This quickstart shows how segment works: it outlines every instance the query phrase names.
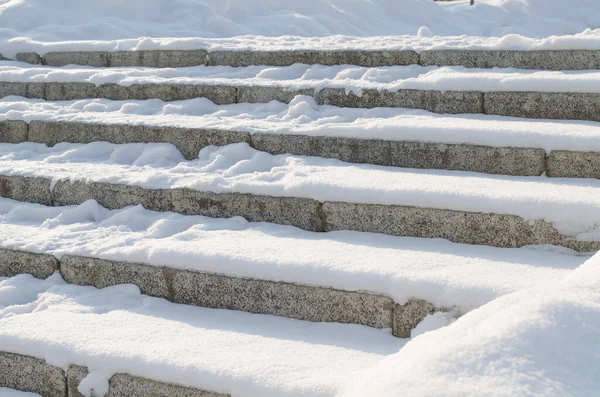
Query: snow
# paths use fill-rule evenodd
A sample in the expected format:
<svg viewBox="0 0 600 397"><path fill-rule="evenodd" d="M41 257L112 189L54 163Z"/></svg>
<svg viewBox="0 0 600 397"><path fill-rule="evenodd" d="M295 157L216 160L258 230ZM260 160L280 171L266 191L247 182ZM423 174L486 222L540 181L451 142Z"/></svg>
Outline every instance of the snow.
<svg viewBox="0 0 600 397"><path fill-rule="evenodd" d="M98 68L80 66L54 67L35 65L9 61L0 61L0 82L85 82L95 84L117 84L125 86L136 84L181 84L247 86L255 85L284 87L289 90L305 89L340 88L361 95L362 89L373 89L393 91L405 89L445 91L473 91L484 92L507 91L562 92L600 93L600 70L576 71L543 71L497 68L489 69L466 68L461 66L447 67L425 67L417 65L370 68L348 65L327 66L298 64L284 67L260 66L238 67L223 66L176 68L146 68L142 67Z"/></svg>
<svg viewBox="0 0 600 397"><path fill-rule="evenodd" d="M596 255L561 282L555 282L502 297L460 318L450 326L414 338L396 354L387 358L363 374L343 397L365 396L384 397L407 394L413 396L449 396L472 395L507 396L596 396L600 386L600 370L597 364L600 360L600 256Z"/></svg>
<svg viewBox="0 0 600 397"><path fill-rule="evenodd" d="M56 274L43 282L25 274L0 282L0 351L35 356L66 370L70 364L87 365L91 373L78 388L88 396L91 388L101 397L107 390L109 377L116 373L127 373L152 379L206 389L242 397L307 396L332 396L339 392L358 371L374 365L384 357L399 350L406 341L392 336L389 330L379 330L361 326L326 323L313 323L270 316L223 310L217 310L174 304L164 300L141 295L137 287L130 285L115 286L99 290L93 288L68 285Z"/></svg>
<svg viewBox="0 0 600 397"><path fill-rule="evenodd" d="M393 108L357 109L318 105L312 97L298 96L289 104L282 103L217 105L205 98L173 102L164 102L160 100L133 101L112 101L104 99L93 99L59 102L49 102L18 97L6 97L0 100L0 120L48 121L159 126L168 126L242 131L252 133L295 134L301 135L396 140L430 141L444 143L465 143L498 147L528 147L543 148L548 152L555 150L600 151L600 123L580 121L523 119L499 116L477 115L452 115L431 113L427 111Z"/></svg>
<svg viewBox="0 0 600 397"><path fill-rule="evenodd" d="M600 14L597 0L477 0L473 7L466 0L448 3L425 0L328 0L281 1L277 0L180 0L176 2L165 0L119 2L94 0L90 1L62 0L50 3L42 0L3 0L0 4L0 53L13 58L17 52L34 51L44 54L49 51L172 49L253 49L272 50L284 48L291 49L355 48L362 49L389 48L450 48L534 49L585 48L600 49Z"/></svg>
<svg viewBox="0 0 600 397"><path fill-rule="evenodd" d="M0 199L0 247L54 255L60 258L68 254L202 271L267 280L301 283L353 291L371 291L389 296L399 303L415 297L428 300L439 307L454 307L463 313L476 308L502 295L564 278L588 258L565 249L543 247L510 249L458 244L438 239L421 239L345 231L324 233L307 232L293 227L264 223L250 223L241 218L222 219L147 211L140 206L108 211L92 200L74 207L51 207ZM439 324L442 318L433 318L432 325Z"/></svg>
<svg viewBox="0 0 600 397"><path fill-rule="evenodd" d="M24 392L16 390L0 387L0 397L42 397L38 394L34 393Z"/></svg>
<svg viewBox="0 0 600 397"><path fill-rule="evenodd" d="M521 177L438 170L419 170L346 163L336 160L305 156L273 155L253 149L245 143L201 149L198 160L184 161L180 152L172 144L144 143L117 145L104 142L85 144L60 143L53 147L37 143L26 142L18 144L0 144L0 175L14 175L49 178L55 182L61 180L116 183L154 189L188 188L201 191L246 193L261 195L311 198L322 202L329 201L409 206L516 215L528 220L545 219L562 233L580 240L593 241L600 239L600 181L593 179L574 179L535 177Z"/></svg>

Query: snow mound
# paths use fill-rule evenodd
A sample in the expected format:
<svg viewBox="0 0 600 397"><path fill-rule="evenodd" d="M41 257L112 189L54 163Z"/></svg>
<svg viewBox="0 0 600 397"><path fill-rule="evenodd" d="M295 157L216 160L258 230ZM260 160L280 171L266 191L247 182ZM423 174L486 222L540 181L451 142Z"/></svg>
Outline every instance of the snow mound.
<svg viewBox="0 0 600 397"><path fill-rule="evenodd" d="M600 387L600 268L600 255L596 255L570 274L564 281L507 295L465 315L451 325L414 338L398 353L387 358L363 374L351 391L343 396L386 396L406 395L415 396L475 396L596 396Z"/></svg>

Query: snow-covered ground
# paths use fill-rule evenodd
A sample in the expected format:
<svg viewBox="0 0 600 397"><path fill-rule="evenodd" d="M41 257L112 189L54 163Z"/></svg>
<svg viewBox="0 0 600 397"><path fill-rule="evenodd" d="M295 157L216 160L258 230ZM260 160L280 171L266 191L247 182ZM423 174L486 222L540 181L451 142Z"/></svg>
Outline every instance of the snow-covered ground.
<svg viewBox="0 0 600 397"><path fill-rule="evenodd" d="M0 387L0 397L41 397L39 394L24 392L16 390L5 388Z"/></svg>
<svg viewBox="0 0 600 397"><path fill-rule="evenodd" d="M310 198L320 201L333 201L389 205L399 205L516 215L528 220L545 219L562 233L583 240L600 240L600 181L592 179L573 179L492 175L456 171L407 169L348 163L336 160L305 156L273 155L253 149L246 142L220 147L209 146L201 150L197 160L187 161L173 145L161 143L142 143L118 145L104 142L85 144L60 143L53 147L37 143L26 142L18 144L0 144L0 175L14 175L46 178L55 181L61 180L116 183L154 189L188 188L201 191L246 193L261 195Z"/></svg>
<svg viewBox="0 0 600 397"><path fill-rule="evenodd" d="M52 254L58 257L68 254L135 262L277 281L294 282L355 291L362 290L385 294L401 304L409 298L425 299L441 307L455 307L463 313L476 308L502 295L564 278L588 258L565 249L541 247L508 249L457 244L437 239L421 239L344 231L323 234L304 231L293 227L262 223L250 223L241 218L221 219L148 211L139 206L120 210L108 211L92 201L73 207L51 207L0 199L0 247Z"/></svg>
<svg viewBox="0 0 600 397"><path fill-rule="evenodd" d="M461 48L528 49L589 48L600 49L600 17L597 0L476 0L474 7L466 0L445 3L428 0L328 0L281 1L277 0L178 0L87 1L61 0L50 3L43 0L1 0L0 5L0 53L13 58L17 52L36 51L43 54L49 51L83 50L180 49L208 48L212 50L223 49L256 49L269 50L285 48L303 49L344 48Z"/></svg>
<svg viewBox="0 0 600 397"><path fill-rule="evenodd" d="M483 92L506 91L562 92L600 93L600 70L578 71L543 71L497 68L489 69L466 68L461 66L449 67L426 67L415 65L371 68L348 65L331 66L298 64L284 67L262 66L236 67L222 66L153 69L141 67L101 68L78 66L56 67L33 65L18 62L0 61L0 82L86 82L98 85L111 83L127 86L135 84L184 84L246 86L252 85L281 86L289 90L302 89L343 88L361 95L361 89L373 89L395 91L406 89L446 91L476 91Z"/></svg>
<svg viewBox="0 0 600 397"><path fill-rule="evenodd" d="M445 143L466 143L498 147L527 147L542 148L549 152L553 150L600 151L600 123L584 121L548 120L527 119L473 114L458 115L438 114L420 110L388 108L360 109L318 105L312 97L298 96L288 104L273 101L267 104L249 104L217 105L205 98L184 101L166 102L157 99L142 101L114 101L103 99L93 99L59 102L53 102L15 97L0 98L0 120L47 121L158 126L167 126L241 131L252 133L295 134L299 135L398 140L427 141Z"/></svg>

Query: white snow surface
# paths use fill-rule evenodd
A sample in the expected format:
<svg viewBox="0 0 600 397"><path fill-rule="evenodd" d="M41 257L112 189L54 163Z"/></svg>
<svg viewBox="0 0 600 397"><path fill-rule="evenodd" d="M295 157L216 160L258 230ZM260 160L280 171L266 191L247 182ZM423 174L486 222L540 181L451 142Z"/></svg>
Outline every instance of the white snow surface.
<svg viewBox="0 0 600 397"><path fill-rule="evenodd" d="M598 362L600 355L600 260L598 254L560 281L554 281L499 298L439 329L430 329L408 341L394 338L387 331L352 325L306 322L260 315L179 305L141 295L136 287L127 285L98 289L65 284L58 274L44 281L25 275L0 280L0 350L38 357L64 368L73 363L88 366L91 372L78 389L89 396L92 390L101 397L107 390L109 377L115 373L125 373L228 393L238 397L303 396L441 396L565 396L594 397L600 387ZM425 328L434 328L430 317Z"/></svg>
<svg viewBox="0 0 600 397"><path fill-rule="evenodd" d="M289 90L305 89L342 88L362 96L362 89L371 89L398 91L403 89L449 91L471 91L484 92L507 91L560 92L600 93L600 70L574 71L540 71L509 68L478 69L459 66L447 67L425 67L417 65L372 68L349 65L330 66L298 64L284 67L262 66L235 67L225 66L204 66L181 68L152 68L138 67L98 68L72 65L65 67L55 67L35 65L11 61L0 61L0 82L85 82L98 85L111 83L126 86L137 84L180 84L246 86L258 85L283 87Z"/></svg>
<svg viewBox="0 0 600 397"><path fill-rule="evenodd" d="M104 142L85 144L60 143L53 147L37 143L26 142L18 144L0 144L0 174L36 177L59 180L98 182L132 185L152 189L187 188L218 193L233 192L263 195L311 198L322 202L329 201L410 206L517 215L527 220L543 219L552 223L558 231L581 240L600 240L600 181L592 179L572 179L537 177L519 177L438 170L420 170L347 163L336 160L305 156L273 155L255 150L244 143L201 149L198 160L186 161L173 145L164 143L142 143L118 145Z"/></svg>
<svg viewBox="0 0 600 397"><path fill-rule="evenodd" d="M463 313L476 308L502 295L564 278L588 258L565 249L544 247L507 249L459 244L437 239L422 239L343 231L322 234L304 231L293 227L264 223L250 223L242 218L221 219L148 211L140 206L108 211L92 200L74 207L51 207L0 199L0 247L54 255L59 258L67 254L150 264L268 280L300 283L354 291L370 291L387 295L400 304L411 298L425 299L440 307L453 307ZM435 326L445 319L436 317L430 321ZM423 324L422 333L430 328Z"/></svg>
<svg viewBox="0 0 600 397"><path fill-rule="evenodd" d="M250 104L216 105L208 99L202 98L184 101L166 102L159 100L133 101L112 101L104 99L92 99L58 102L49 102L18 97L6 97L0 100L0 120L47 121L112 124L119 124L228 130L248 132L253 134L264 133L394 140L430 141L444 143L465 143L498 147L528 147L543 148L548 152L555 150L600 151L600 123L585 121L542 120L473 114L459 115L436 114L421 110L390 108L360 109L318 105L312 97L298 95L289 105L274 101L267 104Z"/></svg>
<svg viewBox="0 0 600 397"><path fill-rule="evenodd" d="M77 388L89 397L92 389L97 397L107 393L109 377L116 373L127 373L160 381L170 382L243 397L308 396L333 396L344 388L350 378L401 348L406 341L392 336L389 330L379 330L362 326L327 323L314 323L270 316L173 304L165 300L141 295L138 288L132 285L123 285L101 289L68 285L56 274L46 280L38 280L27 274L0 281L0 351L33 356L65 369L71 364L87 365L91 372Z"/></svg>
<svg viewBox="0 0 600 397"><path fill-rule="evenodd" d="M0 397L41 397L40 395L35 393L25 392L7 388L0 387Z"/></svg>
<svg viewBox="0 0 600 397"><path fill-rule="evenodd" d="M555 282L502 297L460 318L451 325L414 338L396 354L387 358L365 373L343 397L369 396L382 397L407 395L414 396L563 396L596 397L600 386L600 255L596 255L561 282Z"/></svg>
<svg viewBox="0 0 600 397"><path fill-rule="evenodd" d="M177 0L88 1L62 0L49 2L42 0L1 0L0 5L0 53L12 58L17 52L34 51L44 54L49 51L100 50L185 49L205 48L210 50L229 49L337 49L412 48L418 50L426 48L555 49L563 48L600 49L600 7L596 0L475 0L475 6L469 6L467 0L446 3L427 0L307 0L301 1L281 0Z"/></svg>

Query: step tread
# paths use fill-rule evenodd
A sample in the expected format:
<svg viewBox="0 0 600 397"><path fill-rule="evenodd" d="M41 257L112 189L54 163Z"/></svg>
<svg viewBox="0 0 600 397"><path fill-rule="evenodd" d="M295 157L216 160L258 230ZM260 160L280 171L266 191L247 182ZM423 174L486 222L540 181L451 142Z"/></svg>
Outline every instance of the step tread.
<svg viewBox="0 0 600 397"><path fill-rule="evenodd" d="M562 120L535 120L500 116L467 114L459 115L437 114L423 110L395 108L357 109L317 104L312 97L298 96L289 104L273 102L266 104L241 104L217 105L205 98L171 102L165 102L157 99L149 100L116 101L105 99L91 99L72 101L43 101L17 97L6 98L0 101L0 119L115 125L131 125L170 128L205 129L244 132L252 134L281 134L403 141L414 141L482 145L493 147L518 147L541 148L548 152L553 150L600 151L600 123Z"/></svg>
<svg viewBox="0 0 600 397"><path fill-rule="evenodd" d="M594 240L594 229L600 220L600 180L535 177L516 177L452 171L407 169L356 164L314 157L283 155L274 156L251 148L245 143L205 148L197 161L184 161L177 149L168 144L132 144L118 145L102 142L87 144L74 144L62 143L50 148L42 144L28 142L19 144L0 144L0 175L38 177L55 181L74 181L99 182L153 189L190 189L197 191L220 193L239 193L263 196L309 199L325 202L333 202L406 206L460 211L515 215L528 220L543 219L554 224L555 228L565 235Z"/></svg>
<svg viewBox="0 0 600 397"><path fill-rule="evenodd" d="M357 371L371 367L403 347L405 340L393 338L388 331L349 325L314 323L222 310L214 310L176 304L141 295L134 286L119 286L101 289L68 285L57 275L43 281L26 275L0 281L0 289L11 289L13 293L3 296L0 303L8 315L0 319L0 340L4 351L41 358L66 370L70 364L87 366L93 374L86 386L101 390L113 373L125 373L150 379L242 397L256 395L297 395L310 392L316 395L330 395L344 387Z"/></svg>
<svg viewBox="0 0 600 397"><path fill-rule="evenodd" d="M234 68L226 66L177 68L166 69L133 67L113 68L97 68L81 66L51 67L3 61L0 65L0 82L61 82L101 84L114 84L129 86L136 84L177 85L269 86L284 87L290 90L332 88L342 88L347 91L366 89L375 89L393 92L401 90L501 92L525 92L600 93L600 71L544 71L512 69L470 69L462 67L424 67L416 65L369 68L346 65L330 66L298 64L284 67L254 66Z"/></svg>
<svg viewBox="0 0 600 397"><path fill-rule="evenodd" d="M62 256L74 255L132 262L280 282L287 282L353 291L369 291L391 297L401 305L411 298L425 299L438 307L457 307L465 313L501 295L562 278L588 258L563 252L528 249L506 249L456 244L441 240L406 238L356 232L333 232L325 234L303 231L292 227L263 223L249 223L240 218L221 219L156 212L134 207L109 212L93 202L71 207L49 207L0 198L0 247Z"/></svg>

